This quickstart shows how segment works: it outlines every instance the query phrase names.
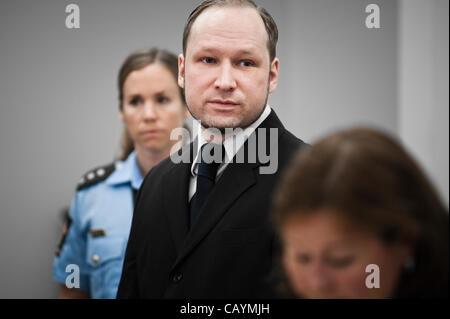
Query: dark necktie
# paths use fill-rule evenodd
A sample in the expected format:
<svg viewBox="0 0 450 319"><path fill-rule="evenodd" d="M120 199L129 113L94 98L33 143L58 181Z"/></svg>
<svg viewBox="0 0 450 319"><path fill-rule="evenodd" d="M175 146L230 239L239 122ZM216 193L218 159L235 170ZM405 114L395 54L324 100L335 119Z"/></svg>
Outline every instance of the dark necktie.
<svg viewBox="0 0 450 319"><path fill-rule="evenodd" d="M210 144L205 144L201 147L200 158L200 162L198 166L197 179L196 185L197 185L196 191L190 202L190 224L193 225L201 210L205 202L215 183L215 180L218 168L221 163L225 153L223 145L208 143ZM215 152L221 152L221 154L215 154Z"/></svg>
<svg viewBox="0 0 450 319"><path fill-rule="evenodd" d="M136 205L136 203L138 191L137 189L132 188L133 194L133 205Z"/></svg>

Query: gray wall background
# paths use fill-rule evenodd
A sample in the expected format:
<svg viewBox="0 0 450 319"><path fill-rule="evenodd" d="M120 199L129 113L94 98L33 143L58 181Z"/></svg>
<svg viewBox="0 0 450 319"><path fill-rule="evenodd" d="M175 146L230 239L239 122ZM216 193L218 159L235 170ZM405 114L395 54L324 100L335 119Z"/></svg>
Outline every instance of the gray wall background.
<svg viewBox="0 0 450 319"><path fill-rule="evenodd" d="M119 151L118 143L121 127L118 115L116 80L118 70L124 58L132 51L143 47L158 46L180 53L182 31L187 16L199 0L99 0L57 1L7 0L0 3L0 298L53 298L57 296L57 284L53 281L51 272L53 257L61 228L60 209L70 203L76 183L82 174L92 167L110 162ZM288 129L307 142L312 142L319 137L336 129L363 124L379 127L400 138L427 170L448 206L449 177L448 115L448 0L306 0L256 1L271 12L278 24L280 34L278 53L281 62L279 87L269 100ZM381 11L381 29L365 28L365 7L370 3L379 4ZM80 6L80 29L65 29L65 6L74 2Z"/></svg>

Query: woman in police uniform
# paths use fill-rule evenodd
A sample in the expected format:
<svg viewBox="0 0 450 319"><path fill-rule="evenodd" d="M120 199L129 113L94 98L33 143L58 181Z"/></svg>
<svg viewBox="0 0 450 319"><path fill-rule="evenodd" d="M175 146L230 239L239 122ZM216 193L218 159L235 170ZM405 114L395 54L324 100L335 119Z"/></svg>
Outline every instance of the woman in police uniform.
<svg viewBox="0 0 450 319"><path fill-rule="evenodd" d="M55 280L61 283L60 297L73 298L115 298L120 279L127 241L131 225L134 201L134 197L141 184L143 178L150 169L169 155L177 140L170 140L170 134L173 129L183 126L183 122L188 116L183 93L177 84L178 69L176 56L164 50L146 49L131 54L124 62L120 70L118 80L120 117L124 125L122 141L122 157L120 161L91 170L81 178L70 208L68 221L64 228L63 235L54 260L53 273ZM66 272L66 267L71 264L77 265L79 269L79 289L66 287L66 281L71 272Z"/></svg>

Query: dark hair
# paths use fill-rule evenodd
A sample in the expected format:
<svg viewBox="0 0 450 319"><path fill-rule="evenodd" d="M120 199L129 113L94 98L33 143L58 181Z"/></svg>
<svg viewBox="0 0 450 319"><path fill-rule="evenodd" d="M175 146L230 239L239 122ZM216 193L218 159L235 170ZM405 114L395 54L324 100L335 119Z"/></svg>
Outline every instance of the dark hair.
<svg viewBox="0 0 450 319"><path fill-rule="evenodd" d="M268 41L267 45L271 62L276 56L276 47L278 39L278 29L276 24L274 20L270 14L263 8L256 5L254 1L250 0L206 0L201 3L191 12L184 28L183 37L183 54L186 55L187 43L190 33L193 24L199 15L206 9L212 7L239 6L246 7L250 7L256 9L263 21L268 35Z"/></svg>
<svg viewBox="0 0 450 319"><path fill-rule="evenodd" d="M139 70L153 63L158 63L166 67L174 77L174 80L177 81L178 75L178 61L175 55L168 51L155 48L144 49L134 52L128 56L121 66L118 77L119 107L122 111L123 103L123 86L129 74L134 71ZM134 149L134 144L125 127L122 132L121 143L122 153L120 157L121 160L125 160ZM184 90L180 87L179 90L182 102L185 104Z"/></svg>
<svg viewBox="0 0 450 319"><path fill-rule="evenodd" d="M309 148L302 151L297 155L283 175L274 202L274 223L279 233L284 224L290 217L312 213L322 208L328 208L338 214L340 219L363 230L377 234L381 240L387 244L397 240L413 239L415 268L413 272L403 272L394 297L401 298L434 297L448 297L448 276L449 216L437 193L421 169L396 140L375 129L363 128L355 128L338 132L322 139Z"/></svg>

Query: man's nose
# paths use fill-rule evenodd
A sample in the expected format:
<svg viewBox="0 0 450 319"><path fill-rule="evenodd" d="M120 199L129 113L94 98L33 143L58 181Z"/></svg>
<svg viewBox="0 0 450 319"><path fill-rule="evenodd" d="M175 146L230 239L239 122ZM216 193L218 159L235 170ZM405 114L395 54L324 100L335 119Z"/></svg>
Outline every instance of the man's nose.
<svg viewBox="0 0 450 319"><path fill-rule="evenodd" d="M234 90L236 87L236 82L233 74L233 70L232 66L230 62L225 62L223 63L222 63L219 69L219 73L215 82L215 87L218 89L228 91Z"/></svg>

